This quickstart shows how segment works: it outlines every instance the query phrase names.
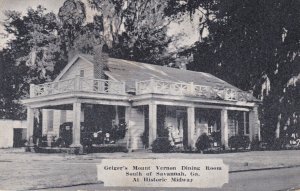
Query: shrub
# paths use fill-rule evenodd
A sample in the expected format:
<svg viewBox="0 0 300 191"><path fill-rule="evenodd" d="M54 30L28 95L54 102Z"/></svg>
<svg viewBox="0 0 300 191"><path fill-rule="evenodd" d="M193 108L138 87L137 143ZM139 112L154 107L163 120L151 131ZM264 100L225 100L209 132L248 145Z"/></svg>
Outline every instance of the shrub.
<svg viewBox="0 0 300 191"><path fill-rule="evenodd" d="M215 142L221 140L221 132L212 132L211 135L213 142Z"/></svg>
<svg viewBox="0 0 300 191"><path fill-rule="evenodd" d="M252 141L250 146L251 150L255 151L259 151L266 150L267 148L266 143L261 141L260 142L257 138Z"/></svg>
<svg viewBox="0 0 300 191"><path fill-rule="evenodd" d="M159 153L166 153L170 152L172 148L171 144L169 140L169 130L167 128L161 127L163 128L158 128L158 136L155 141L154 140L151 146L152 146L152 152Z"/></svg>
<svg viewBox="0 0 300 191"><path fill-rule="evenodd" d="M157 133L158 137L168 137L169 136L169 132L168 128L160 127L157 129Z"/></svg>
<svg viewBox="0 0 300 191"><path fill-rule="evenodd" d="M258 139L254 139L251 143L251 147L250 145L251 150L255 151L260 150L260 141Z"/></svg>
<svg viewBox="0 0 300 191"><path fill-rule="evenodd" d="M272 150L279 150L286 149L286 145L288 145L288 142L286 138L285 137L281 137L279 138L275 138L272 143L269 143L269 148Z"/></svg>
<svg viewBox="0 0 300 191"><path fill-rule="evenodd" d="M152 151L156 153L165 153L170 152L170 151L172 147L169 140L168 141L168 137L158 137L152 144Z"/></svg>
<svg viewBox="0 0 300 191"><path fill-rule="evenodd" d="M198 151L203 151L208 149L209 147L210 149L210 139L205 132L204 134L200 135L198 139L197 138L196 147Z"/></svg>
<svg viewBox="0 0 300 191"><path fill-rule="evenodd" d="M121 140L119 139L124 139L125 136L128 129L127 128L127 124L125 123L118 123L120 124L115 124L111 130L108 132L111 134L111 138L116 141Z"/></svg>
<svg viewBox="0 0 300 191"><path fill-rule="evenodd" d="M238 135L237 136L233 136L229 138L229 143L228 141L229 146L232 150L233 147L236 151L239 148L247 149L245 148L249 147L250 141L249 137L248 136Z"/></svg>
<svg viewBox="0 0 300 191"><path fill-rule="evenodd" d="M271 143L270 144L269 146L271 150L281 150L283 147L283 139L277 138Z"/></svg>
<svg viewBox="0 0 300 191"><path fill-rule="evenodd" d="M147 148L149 147L149 131L144 131L141 135L141 139L144 146Z"/></svg>

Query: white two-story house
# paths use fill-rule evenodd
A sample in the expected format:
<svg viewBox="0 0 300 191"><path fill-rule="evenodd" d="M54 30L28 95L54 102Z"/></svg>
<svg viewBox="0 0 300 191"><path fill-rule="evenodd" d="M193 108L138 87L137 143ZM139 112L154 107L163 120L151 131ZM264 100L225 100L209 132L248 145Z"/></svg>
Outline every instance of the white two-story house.
<svg viewBox="0 0 300 191"><path fill-rule="evenodd" d="M125 121L127 125L126 137L120 143L132 150L150 147L152 143L158 136L159 128L167 128L180 140L184 148L195 148L196 139L203 133L210 134L214 132L221 132L220 143L228 149L228 139L235 135L247 135L251 141L255 138L260 139L260 126L258 118L258 101L251 93L243 91L224 81L210 74L136 62L121 59L109 58L105 53L99 53L94 56L90 55L78 54L70 61L53 82L49 83L30 85L30 97L22 101L27 107L27 115L28 123L27 138L34 136L34 111L39 109L42 113L43 123L41 131L45 134L53 136L59 136L59 125L65 122L73 122L73 142L71 147L81 147L80 138L80 122L92 121L101 125L109 126L114 122ZM141 138L144 133L147 137L147 144Z"/></svg>

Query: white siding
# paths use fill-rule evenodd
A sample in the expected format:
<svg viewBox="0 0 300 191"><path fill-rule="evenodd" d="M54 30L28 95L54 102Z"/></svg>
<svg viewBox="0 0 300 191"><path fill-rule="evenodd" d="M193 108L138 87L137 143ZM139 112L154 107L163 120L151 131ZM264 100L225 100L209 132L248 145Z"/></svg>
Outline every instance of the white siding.
<svg viewBox="0 0 300 191"><path fill-rule="evenodd" d="M72 122L73 120L73 111L68 110L67 112L66 110L66 122Z"/></svg>
<svg viewBox="0 0 300 191"><path fill-rule="evenodd" d="M43 109L43 116L42 129L43 135L47 135L46 134L53 136L59 136L59 128L62 123L67 122L72 122L73 120L73 111L67 110L55 110ZM49 131L48 126L49 123L53 123L53 130L51 131ZM53 119L50 119L48 113L50 112L48 111L53 111ZM81 122L85 121L84 120L84 112L81 112Z"/></svg>
<svg viewBox="0 0 300 191"><path fill-rule="evenodd" d="M54 134L58 136L59 134L59 127L61 123L61 111L59 110L54 110L53 115L53 130Z"/></svg>
<svg viewBox="0 0 300 191"><path fill-rule="evenodd" d="M25 128L27 127L27 123L26 121L12 120L0 120L0 148L6 148L13 147L13 134L14 128Z"/></svg>
<svg viewBox="0 0 300 191"><path fill-rule="evenodd" d="M195 144L199 136L205 133L206 134L208 134L208 121L204 119L202 118L204 117L199 116L199 114L195 116L195 130L193 139Z"/></svg>
<svg viewBox="0 0 300 191"><path fill-rule="evenodd" d="M43 109L42 112L42 134L45 135L47 134L48 128L48 111L47 109Z"/></svg>
<svg viewBox="0 0 300 191"><path fill-rule="evenodd" d="M73 120L73 111L69 110L67 110L66 113L66 118L65 122L72 122ZM82 111L81 114L81 122L84 122L84 111Z"/></svg>
<svg viewBox="0 0 300 191"><path fill-rule="evenodd" d="M94 78L94 68L92 64L88 63L84 60L80 58L69 68L69 69L61 78L60 80L68 79L73 78L80 75L80 70L83 69L84 69L84 77L87 78Z"/></svg>
<svg viewBox="0 0 300 191"><path fill-rule="evenodd" d="M61 123L63 123L67 121L67 111L66 110L62 110L61 113Z"/></svg>
<svg viewBox="0 0 300 191"><path fill-rule="evenodd" d="M59 127L61 123L61 111L59 110L57 110L43 109L42 122L42 129L43 135L47 135L46 134L53 136L58 136L59 134ZM51 127L52 126L51 130L49 127ZM49 115L50 114L52 115Z"/></svg>
<svg viewBox="0 0 300 191"><path fill-rule="evenodd" d="M181 107L167 106L166 108L165 127L167 127L169 131L169 136L174 138L175 139L179 139L183 140L183 133L186 129L187 124L184 124L184 119L183 119L187 114L186 112L186 108Z"/></svg>

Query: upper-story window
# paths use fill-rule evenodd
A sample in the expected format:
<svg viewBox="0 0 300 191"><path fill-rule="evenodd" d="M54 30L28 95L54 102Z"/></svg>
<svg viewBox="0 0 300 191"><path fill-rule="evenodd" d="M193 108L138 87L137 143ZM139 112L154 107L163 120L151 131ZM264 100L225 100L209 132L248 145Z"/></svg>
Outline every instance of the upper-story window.
<svg viewBox="0 0 300 191"><path fill-rule="evenodd" d="M80 69L80 77L84 77L84 69Z"/></svg>

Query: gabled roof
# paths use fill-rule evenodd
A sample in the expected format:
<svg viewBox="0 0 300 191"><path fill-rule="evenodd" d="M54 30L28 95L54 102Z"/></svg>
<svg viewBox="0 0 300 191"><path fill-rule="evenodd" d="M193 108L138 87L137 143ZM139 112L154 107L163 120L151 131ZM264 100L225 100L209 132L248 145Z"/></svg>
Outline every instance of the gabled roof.
<svg viewBox="0 0 300 191"><path fill-rule="evenodd" d="M150 64L113 58L108 58L107 67L105 74L113 79L118 81L122 81L126 82L126 90L135 90L135 81L141 81L148 80L152 78L159 80L176 82L185 83L189 83L193 82L195 85L199 85L215 87L221 88L228 88L236 90L241 92L243 91L234 86L208 73L185 70ZM61 78L70 68L78 59L82 59L93 66L95 62L92 55L82 54L78 54L73 58L57 77L55 80L56 81L60 80ZM254 97L253 100L257 100Z"/></svg>
<svg viewBox="0 0 300 191"><path fill-rule="evenodd" d="M162 80L187 83L194 82L194 84L224 88L230 88L241 91L241 90L230 84L208 73L191 71L187 70L178 69L169 67L150 64L113 58L109 58L107 63L108 71L105 71L107 75L112 77L117 80L121 81L125 81L127 88L135 88L135 81L139 81L148 80L151 78ZM93 56L89 55L83 55L79 55L93 64L94 62Z"/></svg>
<svg viewBox="0 0 300 191"><path fill-rule="evenodd" d="M83 55L82 54L78 54L74 56L72 60L68 63L60 73L55 79L54 81L57 81L61 79L63 75L67 72L76 61L80 58L86 61L90 64L93 65L93 62L92 62Z"/></svg>

